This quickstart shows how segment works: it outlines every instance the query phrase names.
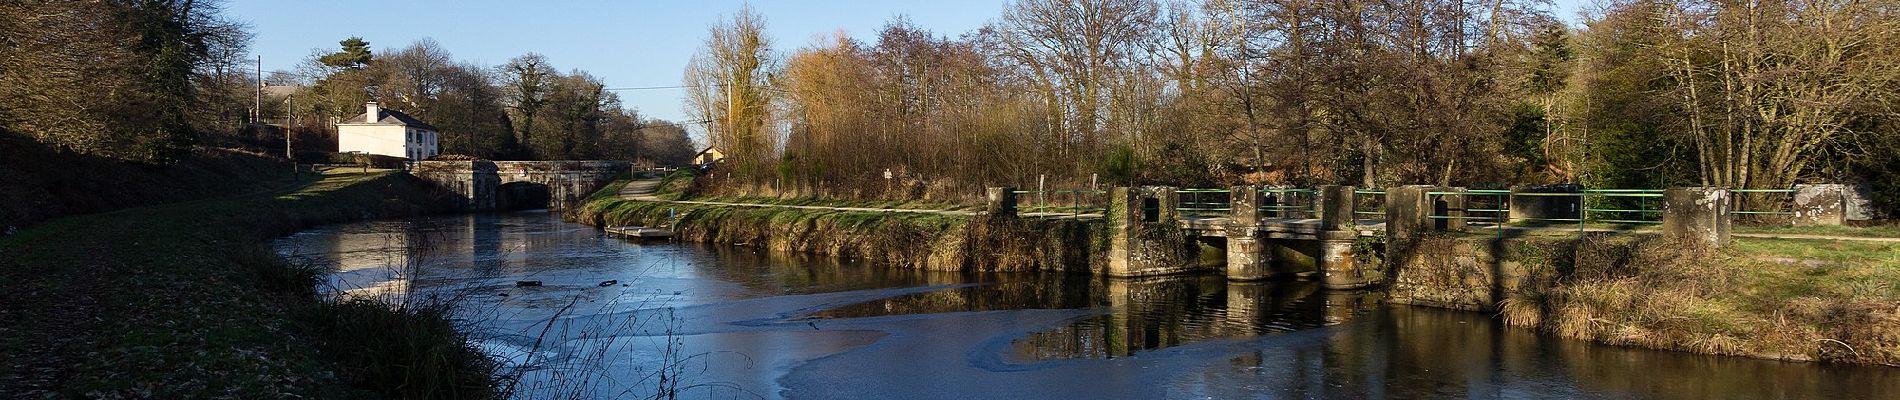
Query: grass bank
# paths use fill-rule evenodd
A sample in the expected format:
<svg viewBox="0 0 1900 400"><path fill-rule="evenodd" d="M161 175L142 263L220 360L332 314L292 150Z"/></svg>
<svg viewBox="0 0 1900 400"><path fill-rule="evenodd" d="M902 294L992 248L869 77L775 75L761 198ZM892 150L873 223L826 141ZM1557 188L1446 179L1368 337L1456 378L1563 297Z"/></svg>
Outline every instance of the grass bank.
<svg viewBox="0 0 1900 400"><path fill-rule="evenodd" d="M438 308L395 308L356 301L325 301L312 292L317 271L286 264L266 247L269 239L318 224L439 212L434 192L411 176L388 173L338 173L285 190L55 219L0 241L0 328L0 392L29 397L183 398L491 397L493 389L486 358L466 343Z"/></svg>
<svg viewBox="0 0 1900 400"><path fill-rule="evenodd" d="M1726 248L1710 249L1664 240L1652 235L1589 234L1578 238L1512 238L1434 237L1400 247L1393 262L1398 274L1391 296L1396 302L1495 312L1508 324L1563 336L1612 344L1710 354L1745 356L1785 360L1900 365L1900 280L1900 243L1738 238Z"/></svg>
<svg viewBox="0 0 1900 400"><path fill-rule="evenodd" d="M778 251L813 253L856 259L898 267L948 271L1001 271L1064 270L1102 264L1093 260L1106 254L1106 228L1100 221L1036 220L987 215L971 217L930 214L842 211L765 207L735 207L621 199L615 195L627 181L613 183L568 212L568 219L595 226L671 226L679 240L760 247ZM860 203L841 204L807 200L787 200L785 204L863 207ZM661 198L682 199L666 189L674 185L663 185Z"/></svg>
<svg viewBox="0 0 1900 400"><path fill-rule="evenodd" d="M0 133L0 185L0 232L10 227L23 228L63 216L103 212L127 208L285 188L292 184L290 165L283 160L239 150L204 147L191 148L177 162L160 165L131 162L64 151L21 135Z"/></svg>

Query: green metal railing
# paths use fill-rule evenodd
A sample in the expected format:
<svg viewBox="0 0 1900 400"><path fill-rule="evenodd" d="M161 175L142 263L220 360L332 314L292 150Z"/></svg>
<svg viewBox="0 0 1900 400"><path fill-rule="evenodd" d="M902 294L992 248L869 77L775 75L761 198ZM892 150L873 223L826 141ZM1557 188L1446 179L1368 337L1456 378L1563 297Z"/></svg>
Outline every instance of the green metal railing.
<svg viewBox="0 0 1900 400"><path fill-rule="evenodd" d="M1271 197L1272 201L1262 201L1257 209L1262 217L1289 218L1316 218L1317 191L1313 189L1272 187L1270 188L1260 188L1259 191L1263 197Z"/></svg>
<svg viewBox="0 0 1900 400"><path fill-rule="evenodd" d="M1634 225L1654 225L1662 223L1664 189L1589 189L1573 192L1519 192L1502 189L1473 189L1462 191L1428 191L1427 196L1435 202L1452 196L1463 197L1463 207L1454 209L1434 207L1428 218L1435 220L1459 220L1466 223L1486 224L1498 230L1517 224L1574 225L1579 232L1586 231L1591 224ZM1105 212L1106 191L1089 189L1052 189L1048 190L1015 190L1022 212L1044 218L1072 218ZM1256 209L1262 218L1313 218L1317 216L1317 189L1264 187L1258 189L1262 199ZM1230 216L1233 212L1232 190L1222 188L1183 188L1176 190L1178 201L1177 209L1182 215L1208 217ZM1764 200L1777 195L1792 197L1793 189L1729 189L1734 204L1729 213L1738 215L1789 216L1791 200ZM1528 198L1574 198L1574 215L1542 217L1511 216L1513 197ZM1354 218L1384 219L1385 189L1354 189Z"/></svg>
<svg viewBox="0 0 1900 400"><path fill-rule="evenodd" d="M1731 214L1742 215L1788 216L1794 215L1788 207L1792 204L1794 189L1729 189L1730 194L1739 194L1743 196L1731 196ZM1759 208L1749 209L1744 207L1754 206L1758 207L1755 200L1772 196L1773 195L1785 195L1785 201L1774 202L1770 204L1778 204L1782 206L1770 208Z"/></svg>
<svg viewBox="0 0 1900 400"><path fill-rule="evenodd" d="M1175 190L1181 199L1176 209L1184 215L1207 217L1226 216L1232 213L1231 189L1195 188L1184 188Z"/></svg>
<svg viewBox="0 0 1900 400"><path fill-rule="evenodd" d="M1017 195L1019 213L1034 214L1039 218L1057 217L1062 218L1075 218L1087 214L1097 214L1105 211L1105 207L1101 204L1105 191L1085 189L1052 189L1048 190L1017 190L1010 192Z"/></svg>
<svg viewBox="0 0 1900 400"><path fill-rule="evenodd" d="M1448 196L1463 196L1465 205L1461 210L1464 215L1452 215L1440 212L1435 208L1429 219L1455 219L1467 222L1487 222L1501 235L1503 228L1516 223L1555 223L1574 224L1579 232L1585 231L1591 223L1626 225L1646 225L1661 224L1660 217L1663 212L1660 199L1664 191L1655 189L1592 189L1575 192L1514 192L1510 190L1476 189L1461 192L1453 191L1434 191L1426 193L1436 199ZM1536 197L1575 198L1575 217L1568 218L1511 216L1512 197Z"/></svg>
<svg viewBox="0 0 1900 400"><path fill-rule="evenodd" d="M1363 216L1367 216L1375 219L1384 217L1385 189L1358 189L1354 190L1354 202L1353 213L1354 219L1358 219Z"/></svg>
<svg viewBox="0 0 1900 400"><path fill-rule="evenodd" d="M1661 200L1655 200L1663 197L1663 190L1653 189L1593 189L1584 191L1579 199L1579 216L1582 222L1595 222L1619 224L1661 224ZM1609 216L1592 219L1592 213L1606 214Z"/></svg>

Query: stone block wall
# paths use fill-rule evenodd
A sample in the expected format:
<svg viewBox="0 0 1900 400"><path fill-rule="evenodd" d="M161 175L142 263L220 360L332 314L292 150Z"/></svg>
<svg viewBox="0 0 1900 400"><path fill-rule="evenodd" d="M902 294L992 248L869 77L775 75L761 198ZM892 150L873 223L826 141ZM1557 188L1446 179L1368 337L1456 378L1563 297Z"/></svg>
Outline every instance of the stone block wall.
<svg viewBox="0 0 1900 400"><path fill-rule="evenodd" d="M1493 311L1507 298L1524 290L1529 282L1550 276L1555 270L1535 260L1526 261L1522 255L1514 256L1510 246L1538 246L1536 244L1494 239L1457 239L1438 237L1410 243L1405 247L1388 252L1395 273L1388 298L1395 303L1475 311Z"/></svg>
<svg viewBox="0 0 1900 400"><path fill-rule="evenodd" d="M493 211L509 203L500 189L501 185L519 182L526 182L546 187L549 198L548 207L556 210L575 204L613 180L628 168L628 163L615 161L501 161L476 160L472 161L417 161L409 173L458 195L461 203L456 206L463 211Z"/></svg>
<svg viewBox="0 0 1900 400"><path fill-rule="evenodd" d="M1177 220L1178 199L1172 187L1118 187L1110 190L1105 218L1110 230L1110 239L1106 275L1118 277L1154 276L1180 273L1197 269L1194 250L1197 244L1189 239Z"/></svg>
<svg viewBox="0 0 1900 400"><path fill-rule="evenodd" d="M501 182L496 171L496 163L485 160L471 161L417 161L408 173L434 184L439 188L457 195L460 203L455 205L459 211L485 211L497 209L498 189Z"/></svg>

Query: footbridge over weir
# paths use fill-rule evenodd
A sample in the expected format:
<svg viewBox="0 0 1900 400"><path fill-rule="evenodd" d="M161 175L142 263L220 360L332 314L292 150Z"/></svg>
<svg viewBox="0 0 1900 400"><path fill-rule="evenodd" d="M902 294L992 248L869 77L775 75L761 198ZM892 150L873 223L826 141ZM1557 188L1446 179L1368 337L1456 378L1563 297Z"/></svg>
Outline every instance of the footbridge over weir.
<svg viewBox="0 0 1900 400"><path fill-rule="evenodd" d="M470 160L466 161L421 161L413 164L410 173L459 196L457 207L465 211L490 211L546 208L552 210L560 210L576 204L615 179L620 174L628 170L630 164L619 161L503 161Z"/></svg>
<svg viewBox="0 0 1900 400"><path fill-rule="evenodd" d="M987 211L1027 218L1105 218L1110 238L1105 275L1120 277L1163 275L1210 268L1194 259L1200 243L1224 250L1224 274L1231 280L1258 280L1295 275L1309 267L1325 287L1339 289L1366 287L1385 280L1381 266L1360 259L1378 256L1388 240L1405 240L1436 232L1513 232L1532 230L1583 231L1659 229L1664 236L1719 246L1728 241L1730 221L1737 215L1782 218L1797 224L1840 224L1841 185L1804 185L1791 189L1732 189L1704 187L1551 191L1535 190L1470 190L1458 187L1415 185L1381 189L1362 189L1349 186L1323 186L1313 189L1243 186L1221 189L1186 189L1162 186L1113 188L1109 190L1025 191L1004 187L989 187Z"/></svg>

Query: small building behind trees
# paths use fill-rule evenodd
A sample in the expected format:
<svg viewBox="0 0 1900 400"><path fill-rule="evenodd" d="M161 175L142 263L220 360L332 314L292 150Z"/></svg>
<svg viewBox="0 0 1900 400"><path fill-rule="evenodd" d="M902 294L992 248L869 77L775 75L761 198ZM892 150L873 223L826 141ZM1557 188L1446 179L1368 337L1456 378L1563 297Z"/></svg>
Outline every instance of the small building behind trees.
<svg viewBox="0 0 1900 400"><path fill-rule="evenodd" d="M367 102L366 112L337 124L338 153L362 153L406 158L412 160L424 160L439 153L438 134L435 127L399 111L383 109L375 102Z"/></svg>
<svg viewBox="0 0 1900 400"><path fill-rule="evenodd" d="M714 147L708 147L694 155L693 164L702 166L717 163L725 159L724 153Z"/></svg>

